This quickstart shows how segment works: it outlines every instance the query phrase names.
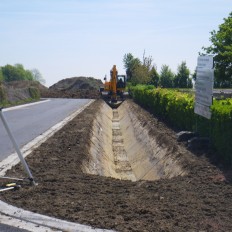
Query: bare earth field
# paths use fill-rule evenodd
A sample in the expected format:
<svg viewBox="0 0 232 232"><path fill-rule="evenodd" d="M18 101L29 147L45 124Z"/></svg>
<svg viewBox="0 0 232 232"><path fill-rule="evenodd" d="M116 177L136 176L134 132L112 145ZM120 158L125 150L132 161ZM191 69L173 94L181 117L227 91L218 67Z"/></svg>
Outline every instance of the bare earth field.
<svg viewBox="0 0 232 232"><path fill-rule="evenodd" d="M173 155L177 157L185 174L170 178L163 178L154 181L142 180L134 181L117 179L84 173L82 165L84 161L88 160L91 143L92 127L94 119L100 108L104 104L102 100L97 100L62 129L38 148L28 157L27 161L36 180L39 184L35 187L24 185L20 190L16 191L1 193L0 199L16 206L35 212L104 229L112 229L118 231L184 231L232 231L232 183L225 173L209 162L204 154L198 155L192 153L186 149L185 145L176 141L176 133L130 100L128 103L130 110L138 119L143 127L149 127L149 136L158 138L160 144L165 144ZM8 175L20 177L26 177L20 165L17 165Z"/></svg>

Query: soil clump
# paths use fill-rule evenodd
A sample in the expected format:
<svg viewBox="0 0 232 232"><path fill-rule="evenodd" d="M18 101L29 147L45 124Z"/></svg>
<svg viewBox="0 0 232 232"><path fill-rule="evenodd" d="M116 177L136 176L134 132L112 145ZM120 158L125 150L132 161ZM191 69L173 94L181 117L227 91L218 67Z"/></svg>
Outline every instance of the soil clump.
<svg viewBox="0 0 232 232"><path fill-rule="evenodd" d="M188 172L184 176L161 179L155 181L141 180L134 182L127 180L121 180L102 176L87 174L82 171L82 163L89 158L90 138L93 130L92 126L97 113L104 102L98 99L63 128L34 151L31 155L27 157L27 161L34 176L39 185L35 187L25 186L18 191L1 193L0 199L16 206L35 212L104 229L112 229L118 231L184 231L232 231L231 219L232 215L232 189L231 180L225 175L202 154L197 156L187 150L183 143L177 143L176 133L132 101L128 101L130 110L139 119L141 126L150 128L149 135L159 137L161 143L166 143L176 156L180 156L182 168ZM20 165L16 165L7 175L20 177L26 177Z"/></svg>

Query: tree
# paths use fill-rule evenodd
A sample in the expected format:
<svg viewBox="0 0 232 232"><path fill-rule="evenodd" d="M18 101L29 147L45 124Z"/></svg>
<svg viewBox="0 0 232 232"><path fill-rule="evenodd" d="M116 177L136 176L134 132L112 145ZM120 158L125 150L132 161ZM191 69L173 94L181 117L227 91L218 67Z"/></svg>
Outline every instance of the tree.
<svg viewBox="0 0 232 232"><path fill-rule="evenodd" d="M210 32L211 35L210 40L212 44L211 46L201 48L207 53L205 54L210 54L214 55L215 71L215 83L216 87L232 87L232 11L227 18L224 18L224 23L222 23L219 27L218 31L212 30L214 31Z"/></svg>
<svg viewBox="0 0 232 232"><path fill-rule="evenodd" d="M18 80L33 80L33 78L32 74L29 70L25 70L23 65L21 64L15 64L15 66L14 66L16 70L18 76Z"/></svg>
<svg viewBox="0 0 232 232"><path fill-rule="evenodd" d="M193 83L191 78L188 78L187 83L187 88L193 88Z"/></svg>
<svg viewBox="0 0 232 232"><path fill-rule="evenodd" d="M4 79L6 82L18 80L21 78L14 66L8 64L2 67L2 71Z"/></svg>
<svg viewBox="0 0 232 232"><path fill-rule="evenodd" d="M192 78L195 82L196 80L197 70L195 68L193 75L192 73Z"/></svg>
<svg viewBox="0 0 232 232"><path fill-rule="evenodd" d="M137 65L133 71L133 74L131 80L132 84L136 85L137 84L148 84L151 80L149 73L149 70L143 65L138 65L138 67Z"/></svg>
<svg viewBox="0 0 232 232"><path fill-rule="evenodd" d="M1 66L0 68L0 82L2 82L4 80L2 70Z"/></svg>
<svg viewBox="0 0 232 232"><path fill-rule="evenodd" d="M153 59L152 56L150 56L146 57L145 55L145 51L144 49L143 58L143 65L149 72L151 70L152 66Z"/></svg>
<svg viewBox="0 0 232 232"><path fill-rule="evenodd" d="M12 81L29 80L35 80L43 82L45 82L45 81L42 77L42 76L37 69L34 69L34 71L26 70L22 64L16 64L13 66L8 64L8 65L1 67L3 78L4 81L8 82ZM1 75L0 73L0 77L1 79Z"/></svg>
<svg viewBox="0 0 232 232"><path fill-rule="evenodd" d="M46 83L45 79L44 79L39 71L40 70L33 68L35 69L33 69L30 71L33 77L33 80L40 82L41 84L45 84Z"/></svg>
<svg viewBox="0 0 232 232"><path fill-rule="evenodd" d="M152 84L156 87L158 87L159 81L159 75L155 66L152 66L150 73L151 83Z"/></svg>
<svg viewBox="0 0 232 232"><path fill-rule="evenodd" d="M141 65L141 61L137 58L133 58L135 57L130 53L126 54L125 54L123 59L124 67L126 70L127 77L130 82L131 80L131 79L133 75L134 70L140 65Z"/></svg>
<svg viewBox="0 0 232 232"><path fill-rule="evenodd" d="M174 88L187 88L190 82L190 70L187 68L186 63L184 60L178 67L177 69L177 73L174 78L173 81Z"/></svg>
<svg viewBox="0 0 232 232"><path fill-rule="evenodd" d="M171 70L168 65L162 65L160 75L160 83L159 83L161 87L166 88L172 88L173 86L173 82L174 74Z"/></svg>
<svg viewBox="0 0 232 232"><path fill-rule="evenodd" d="M158 74L154 66L152 63L153 60L151 56L146 57L145 55L145 51L144 51L142 63L139 59L140 58L135 58L131 53L125 54L123 59L124 67L126 68L127 78L133 85L140 84L147 84L152 83L152 79L153 77L154 81Z"/></svg>

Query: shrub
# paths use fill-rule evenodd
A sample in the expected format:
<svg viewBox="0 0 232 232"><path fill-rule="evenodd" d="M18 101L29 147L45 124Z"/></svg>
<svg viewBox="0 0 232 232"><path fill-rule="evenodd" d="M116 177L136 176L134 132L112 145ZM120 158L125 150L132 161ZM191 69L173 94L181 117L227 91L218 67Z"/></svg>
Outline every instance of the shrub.
<svg viewBox="0 0 232 232"><path fill-rule="evenodd" d="M33 87L29 87L29 93L32 99L34 99L38 100L40 97L40 92L38 88Z"/></svg>
<svg viewBox="0 0 232 232"><path fill-rule="evenodd" d="M222 100L214 100L214 103L211 108L212 116L210 120L197 115L194 112L194 96L191 94L180 92L174 89L166 89L156 88L149 86L143 86L139 85L139 86L130 87L130 91L133 98L136 102L147 109L155 115L160 117L169 122L173 126L181 130L193 130L198 132L202 136L209 136L212 143L212 147L216 149L221 159L226 163L232 165L232 148L231 144L232 132L232 99Z"/></svg>

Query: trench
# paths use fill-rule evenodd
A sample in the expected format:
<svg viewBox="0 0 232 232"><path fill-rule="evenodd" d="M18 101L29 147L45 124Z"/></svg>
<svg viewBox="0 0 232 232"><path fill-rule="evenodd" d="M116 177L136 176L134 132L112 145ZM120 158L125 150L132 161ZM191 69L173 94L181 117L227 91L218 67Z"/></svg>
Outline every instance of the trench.
<svg viewBox="0 0 232 232"><path fill-rule="evenodd" d="M82 164L82 169L85 173L115 178L125 180L137 181L140 180L157 180L163 178L171 178L177 176L182 176L186 174L185 170L181 165L180 156L176 147L171 147L165 141L160 139L162 136L158 130L157 133L150 133L151 127L149 126L149 122L141 122L127 101L126 101L117 109L112 109L105 103L103 103L93 123L92 132L88 157Z"/></svg>

